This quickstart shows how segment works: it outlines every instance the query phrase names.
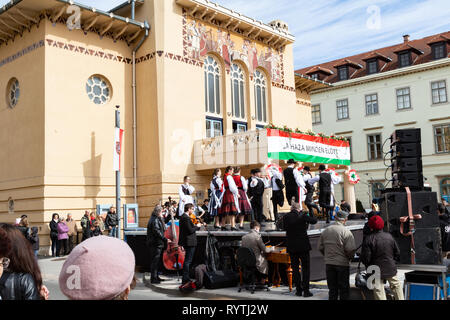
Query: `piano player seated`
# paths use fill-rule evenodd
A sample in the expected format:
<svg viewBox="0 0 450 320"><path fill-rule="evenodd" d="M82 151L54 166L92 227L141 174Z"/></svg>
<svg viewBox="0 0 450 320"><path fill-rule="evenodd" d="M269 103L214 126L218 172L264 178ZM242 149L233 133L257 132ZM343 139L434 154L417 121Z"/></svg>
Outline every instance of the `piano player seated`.
<svg viewBox="0 0 450 320"><path fill-rule="evenodd" d="M242 247L251 249L254 253L256 258L257 278L263 285L265 280L268 276L269 270L268 262L265 257L265 254L269 252L264 243L260 234L260 225L257 221L253 221L250 225L251 231L247 235L243 236L242 241Z"/></svg>

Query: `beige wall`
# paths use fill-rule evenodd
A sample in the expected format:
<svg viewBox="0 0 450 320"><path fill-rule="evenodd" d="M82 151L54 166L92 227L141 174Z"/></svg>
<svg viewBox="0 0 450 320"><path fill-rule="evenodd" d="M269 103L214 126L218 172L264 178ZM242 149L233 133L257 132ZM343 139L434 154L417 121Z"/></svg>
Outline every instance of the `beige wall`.
<svg viewBox="0 0 450 320"><path fill-rule="evenodd" d="M44 19L38 29L34 28L11 46L0 48L0 61L31 44L43 40L45 45L0 68L0 83L4 88L10 77L15 76L21 81L21 99L14 111L7 108L0 98L0 147L8 151L0 154L2 165L0 169L0 220L11 222L22 213L29 214L31 222L41 226L42 246L48 245L48 224L54 211L64 215L70 212L78 221L86 210L93 210L97 204L110 204L115 202L115 185L113 165L114 112L116 104L121 106L121 124L125 131L122 164L122 203L133 203L133 157L132 64L115 61L119 56L131 59L133 47L119 41L114 43L109 37L101 38L91 31L86 35L80 30L69 31L63 23L55 25ZM168 196L178 199L178 188L184 175L190 175L197 190L202 192L205 198L211 171L195 171L193 161L193 142L205 137L204 73L202 66L176 60L173 55L183 55L182 29L183 25L182 9L173 1L155 0L146 2L136 10L136 20L147 20L151 26L150 35L137 53L137 164L138 202L140 209L140 225L145 226L152 210L159 200L167 201ZM268 104L269 120L276 124L305 129L310 127L310 112L305 105L296 104L292 45L287 45L284 55L285 86L268 86ZM88 99L85 88L87 79L96 73L108 80L112 88L112 98L105 105L96 105ZM229 75L223 70L222 91L225 134L232 134L230 82ZM250 131L255 129L254 84L247 72L247 118ZM7 201L10 196L16 201L16 212L12 215L7 214ZM245 167L243 172L247 175L251 167ZM112 59L104 59L104 54L111 55Z"/></svg>

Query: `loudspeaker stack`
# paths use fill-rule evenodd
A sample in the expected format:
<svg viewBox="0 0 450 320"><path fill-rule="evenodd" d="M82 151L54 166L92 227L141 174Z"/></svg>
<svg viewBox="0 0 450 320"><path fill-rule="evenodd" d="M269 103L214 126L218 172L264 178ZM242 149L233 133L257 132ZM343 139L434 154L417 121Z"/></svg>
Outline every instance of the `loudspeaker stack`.
<svg viewBox="0 0 450 320"><path fill-rule="evenodd" d="M441 240L437 208L437 194L424 186L421 143L421 133L420 129L396 130L391 137L391 147L392 189L383 190L380 206L382 216L385 221L385 231L390 232L400 247L400 264L412 264L411 253L412 245L411 236L406 236L401 233L401 226L404 234L409 233L409 220L402 225L401 220L409 216L406 186L411 189L412 211L413 215L420 215L421 219L415 220L414 242L415 264L442 264L442 256Z"/></svg>

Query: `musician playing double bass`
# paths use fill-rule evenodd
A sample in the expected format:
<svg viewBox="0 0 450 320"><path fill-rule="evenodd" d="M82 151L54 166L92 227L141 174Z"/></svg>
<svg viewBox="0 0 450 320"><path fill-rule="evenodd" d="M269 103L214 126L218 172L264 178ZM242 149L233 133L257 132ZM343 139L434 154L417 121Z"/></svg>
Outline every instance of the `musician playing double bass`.
<svg viewBox="0 0 450 320"><path fill-rule="evenodd" d="M152 215L148 223L147 230L147 244L150 249L150 258L151 284L158 284L163 280L158 276L158 272L160 265L162 254L164 250L171 241L164 236L166 228L162 215L163 208L158 204L153 211Z"/></svg>

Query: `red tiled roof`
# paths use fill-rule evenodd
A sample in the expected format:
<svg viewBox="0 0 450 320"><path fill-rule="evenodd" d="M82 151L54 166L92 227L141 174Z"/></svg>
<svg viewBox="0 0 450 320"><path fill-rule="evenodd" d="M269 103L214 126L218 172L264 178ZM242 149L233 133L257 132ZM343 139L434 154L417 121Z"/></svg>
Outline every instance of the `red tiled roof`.
<svg viewBox="0 0 450 320"><path fill-rule="evenodd" d="M372 51L372 52L367 55L367 56L362 59L362 61L367 62L367 61L372 59L377 58L383 61L387 62L391 62L392 60L392 59L384 55L383 55L376 51Z"/></svg>
<svg viewBox="0 0 450 320"><path fill-rule="evenodd" d="M347 59L341 59L343 60L337 61L339 62L332 67L336 68L342 66L347 66L347 65L352 67L356 69L360 69L364 67L362 65L355 62L351 60Z"/></svg>
<svg viewBox="0 0 450 320"><path fill-rule="evenodd" d="M331 70L323 67L317 66L315 66L312 68L304 74L309 75L318 72L319 72L329 75L331 75L335 73Z"/></svg>
<svg viewBox="0 0 450 320"><path fill-rule="evenodd" d="M347 57L304 68L296 71L296 73L307 75L314 68L328 69L331 70L339 66L347 64L341 62L346 61L365 66L352 74L351 79L360 78L368 75L366 69L366 65L365 60L378 54L380 59L386 63L380 63L380 73L381 73L398 69L398 57L397 53L403 50L413 50L412 65L418 65L429 62L433 60L431 48L431 44L442 41L446 41L446 39L450 39L450 31L429 36L421 39L413 40L394 45ZM334 83L338 82L338 76L336 72L327 76L322 80L330 83ZM450 41L447 41L447 57L450 57ZM392 60L389 62L380 57L388 58ZM418 54L419 52L424 54ZM441 39L440 41L436 40Z"/></svg>

